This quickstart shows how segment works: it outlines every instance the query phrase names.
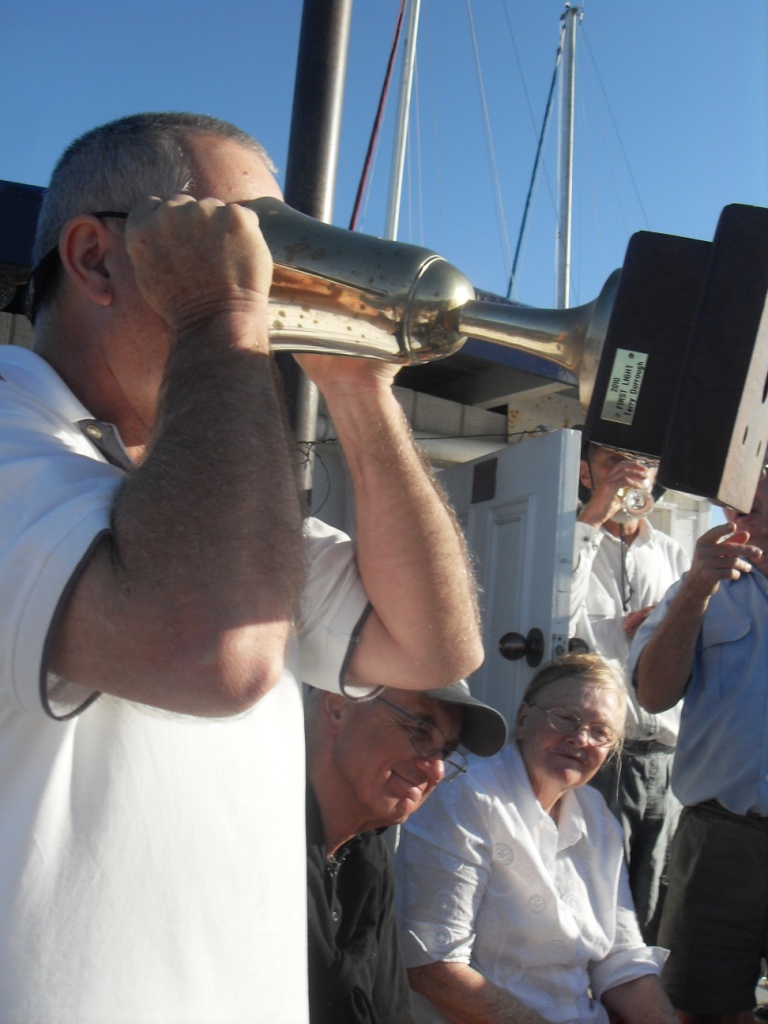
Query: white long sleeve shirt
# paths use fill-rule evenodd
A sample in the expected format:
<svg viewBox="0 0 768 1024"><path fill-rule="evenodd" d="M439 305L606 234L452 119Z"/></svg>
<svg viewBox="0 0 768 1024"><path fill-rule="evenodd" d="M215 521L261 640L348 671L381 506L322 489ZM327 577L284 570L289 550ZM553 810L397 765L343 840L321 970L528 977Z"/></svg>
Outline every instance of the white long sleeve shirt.
<svg viewBox="0 0 768 1024"><path fill-rule="evenodd" d="M626 594L622 592L622 542L604 528L596 528L581 522L576 522L571 597L571 617L569 633L584 640L592 650L620 669L628 683L627 666L631 641L623 629L623 621L627 614L658 603L667 591L690 566L689 558L681 546L669 536L655 529L643 518L634 541L625 547ZM653 740L674 748L679 728L680 706L656 715L647 714L637 703L634 688L628 685L627 739L638 741Z"/></svg>
<svg viewBox="0 0 768 1024"><path fill-rule="evenodd" d="M558 824L544 811L534 794L516 742L512 741L493 759L471 758L469 772L454 782L439 786L425 805L404 824L396 858L396 894L404 957L409 968L435 962L464 962L554 1024L607 1024L608 1014L598 998L607 990L646 974L658 974L667 952L644 944L641 938L628 885L620 827L599 793L587 785L570 791L562 798ZM416 996L414 1003L418 1024L444 1024L445 1019L428 1000Z"/></svg>

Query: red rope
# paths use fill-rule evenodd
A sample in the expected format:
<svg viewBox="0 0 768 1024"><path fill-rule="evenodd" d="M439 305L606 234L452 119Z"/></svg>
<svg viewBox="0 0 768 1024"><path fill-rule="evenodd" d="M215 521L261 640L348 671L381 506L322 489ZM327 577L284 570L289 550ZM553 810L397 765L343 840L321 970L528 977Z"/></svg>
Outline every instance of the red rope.
<svg viewBox="0 0 768 1024"><path fill-rule="evenodd" d="M362 200L372 161L373 153L380 130L381 123L391 80L404 14L406 0L401 0L399 12L392 46L384 82L372 131L349 225L350 230L356 230Z"/></svg>

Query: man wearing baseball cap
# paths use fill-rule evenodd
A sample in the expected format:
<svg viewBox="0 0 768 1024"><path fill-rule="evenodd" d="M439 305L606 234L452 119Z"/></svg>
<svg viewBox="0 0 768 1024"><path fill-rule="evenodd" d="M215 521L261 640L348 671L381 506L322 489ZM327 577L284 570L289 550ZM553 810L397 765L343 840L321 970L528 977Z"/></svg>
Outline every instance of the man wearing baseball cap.
<svg viewBox="0 0 768 1024"><path fill-rule="evenodd" d="M467 769L462 749L481 756L496 754L507 740L507 726L502 714L474 698L464 681L443 689L418 692L384 689L372 700L355 702L331 693L311 690L307 711L307 810L310 1016L312 1024L411 1024L410 990L400 953L393 908L393 884L389 851L380 832L390 825L400 824L416 811L438 784L448 784Z"/></svg>

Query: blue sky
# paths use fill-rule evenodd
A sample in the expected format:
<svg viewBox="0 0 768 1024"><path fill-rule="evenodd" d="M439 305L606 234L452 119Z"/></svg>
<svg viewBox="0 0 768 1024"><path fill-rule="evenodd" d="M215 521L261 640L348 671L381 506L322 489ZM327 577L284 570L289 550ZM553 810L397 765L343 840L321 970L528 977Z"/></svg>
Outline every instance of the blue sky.
<svg viewBox="0 0 768 1024"><path fill-rule="evenodd" d="M711 240L721 208L731 202L768 206L768 0L585 0L577 45L576 135L572 305L594 299L611 270L620 265L631 233L645 229ZM60 151L76 134L113 117L148 109L200 110L234 121L265 143L279 167L285 168L302 0L222 0L215 5L194 0L69 0L3 0L0 45L0 178L43 185ZM413 120L399 238L435 249L462 269L478 287L505 293L558 41L562 0L472 0L471 9L491 140L487 134L466 0L423 0ZM334 221L348 223L383 77L399 0L354 0ZM517 299L531 305L553 305L557 122L553 117L518 276ZM372 234L383 233L398 83L395 79L362 228Z"/></svg>

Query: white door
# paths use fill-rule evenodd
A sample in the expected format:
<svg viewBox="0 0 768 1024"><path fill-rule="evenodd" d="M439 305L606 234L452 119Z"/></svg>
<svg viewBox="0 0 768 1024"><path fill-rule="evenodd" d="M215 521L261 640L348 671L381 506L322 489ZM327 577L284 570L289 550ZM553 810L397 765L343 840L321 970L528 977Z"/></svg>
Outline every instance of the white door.
<svg viewBox="0 0 768 1024"><path fill-rule="evenodd" d="M516 709L536 666L567 651L572 552L577 502L580 431L557 430L441 472L439 478L451 499L476 562L480 585L486 657L483 665L471 678L472 693L504 713L512 729ZM500 653L500 640L515 633L523 640L516 645L522 656L512 661ZM515 648L515 641L507 638L507 649Z"/></svg>

